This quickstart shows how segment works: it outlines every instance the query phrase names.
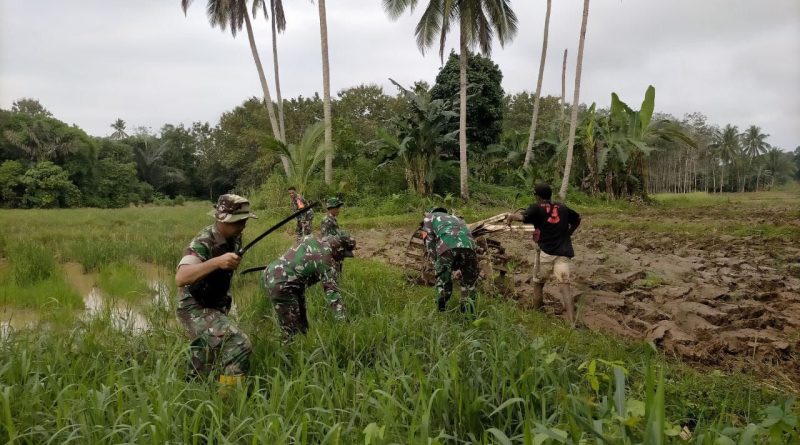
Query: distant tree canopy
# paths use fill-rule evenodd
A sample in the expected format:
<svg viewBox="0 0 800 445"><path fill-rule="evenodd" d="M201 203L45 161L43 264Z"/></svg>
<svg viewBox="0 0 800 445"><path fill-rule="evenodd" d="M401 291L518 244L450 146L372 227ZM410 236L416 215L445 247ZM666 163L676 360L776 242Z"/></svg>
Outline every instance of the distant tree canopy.
<svg viewBox="0 0 800 445"><path fill-rule="evenodd" d="M491 59L471 52L468 57L467 86L467 138L473 149L482 150L491 145L498 143L503 127L503 106L504 92L501 84L503 76L498 66ZM437 75L435 84L431 90L431 98L445 100L457 105L459 101L460 80L459 59L458 55L453 52ZM449 128L458 129L457 119ZM528 125L532 118L528 117Z"/></svg>

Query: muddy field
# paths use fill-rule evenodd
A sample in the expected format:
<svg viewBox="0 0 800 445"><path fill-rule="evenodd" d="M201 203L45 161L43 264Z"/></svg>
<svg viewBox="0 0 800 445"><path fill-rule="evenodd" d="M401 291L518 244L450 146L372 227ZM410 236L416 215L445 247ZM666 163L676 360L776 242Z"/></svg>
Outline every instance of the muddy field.
<svg viewBox="0 0 800 445"><path fill-rule="evenodd" d="M715 221L709 220L708 234L681 235L680 230L662 233L593 226L592 220L605 218L609 215L585 215L584 224L575 236L575 284L579 299L579 318L583 328L636 340L650 341L669 355L697 366L731 371L738 370L755 371L780 387L800 394L800 281L797 277L797 265L800 261L800 245L790 238L738 237L714 234ZM396 266L413 269L416 265L406 252L410 231L401 229L374 229L357 232L359 244L358 256L379 259ZM506 233L492 237L502 242L512 261L514 287L504 291L505 297L517 299L530 290L530 273L533 261L528 234ZM646 212L627 220L681 225L680 212ZM563 318L563 307L545 286L545 312ZM795 209L770 209L781 224L799 225ZM762 210L740 212L741 221L755 223L772 219Z"/></svg>

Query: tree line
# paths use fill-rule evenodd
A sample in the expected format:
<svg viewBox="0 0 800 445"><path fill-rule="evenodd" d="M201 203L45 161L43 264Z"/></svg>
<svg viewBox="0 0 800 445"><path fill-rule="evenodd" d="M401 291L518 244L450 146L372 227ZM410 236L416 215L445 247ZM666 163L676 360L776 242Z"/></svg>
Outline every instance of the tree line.
<svg viewBox="0 0 800 445"><path fill-rule="evenodd" d="M129 128L123 119L113 121L107 137L94 137L57 119L35 99L20 99L8 110L0 110L0 204L4 207L41 208L85 206L113 207L186 198L209 199L231 190L250 192L271 184L281 190L288 183L317 194L338 193L353 203L405 192L423 196L457 194L461 191L459 129L460 56L452 52L431 85L424 81L387 91L377 85L361 85L339 91L332 101L336 171L329 185L321 174L328 153L324 137L324 99L318 96L283 99L283 131L289 144L275 138L261 98L251 98L220 116L218 123L166 124L156 131L146 128ZM732 192L763 190L800 177L800 146L792 155L769 145L768 135L754 125L742 132L734 125L715 126L700 112L679 118L655 112L655 89L650 87L637 111L612 93L608 107L598 108L595 104L578 106L573 173L569 183L588 194L612 198L646 198L648 193L705 191ZM484 184L529 188L536 181L560 182L567 153L567 130L572 109L561 97L545 96L538 100L534 92L504 93L501 70L491 59L471 52L468 56L468 88L470 99L466 115L471 163L468 177L478 187ZM531 143L530 120L537 102L536 139Z"/></svg>

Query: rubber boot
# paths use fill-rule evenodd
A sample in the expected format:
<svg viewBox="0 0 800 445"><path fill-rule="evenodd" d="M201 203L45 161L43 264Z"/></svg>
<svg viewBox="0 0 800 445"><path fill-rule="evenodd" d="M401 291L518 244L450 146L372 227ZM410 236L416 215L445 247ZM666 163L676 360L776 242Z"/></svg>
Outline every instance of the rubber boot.
<svg viewBox="0 0 800 445"><path fill-rule="evenodd" d="M234 392L236 388L242 386L245 382L245 375L220 375L219 380L218 393L221 397L226 398L230 396Z"/></svg>
<svg viewBox="0 0 800 445"><path fill-rule="evenodd" d="M443 299L444 298L439 298L438 300L437 298L438 311L441 312L445 312L446 310L446 306L447 300Z"/></svg>

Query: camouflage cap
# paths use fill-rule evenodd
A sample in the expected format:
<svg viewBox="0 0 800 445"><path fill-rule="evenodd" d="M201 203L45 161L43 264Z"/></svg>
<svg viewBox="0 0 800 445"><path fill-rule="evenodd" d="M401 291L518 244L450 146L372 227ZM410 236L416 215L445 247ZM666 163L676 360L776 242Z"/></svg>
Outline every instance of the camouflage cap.
<svg viewBox="0 0 800 445"><path fill-rule="evenodd" d="M353 257L353 251L356 247L356 240L346 232L342 231L337 235L328 236L323 239L325 241L329 244L334 255L340 257Z"/></svg>
<svg viewBox="0 0 800 445"><path fill-rule="evenodd" d="M258 218L255 214L250 213L249 202L246 198L233 194L224 194L219 197L214 209L207 214L214 217L218 222L231 223L250 218Z"/></svg>
<svg viewBox="0 0 800 445"><path fill-rule="evenodd" d="M340 198L336 197L331 197L326 200L326 207L327 209L336 208L340 207L344 205L344 203Z"/></svg>

